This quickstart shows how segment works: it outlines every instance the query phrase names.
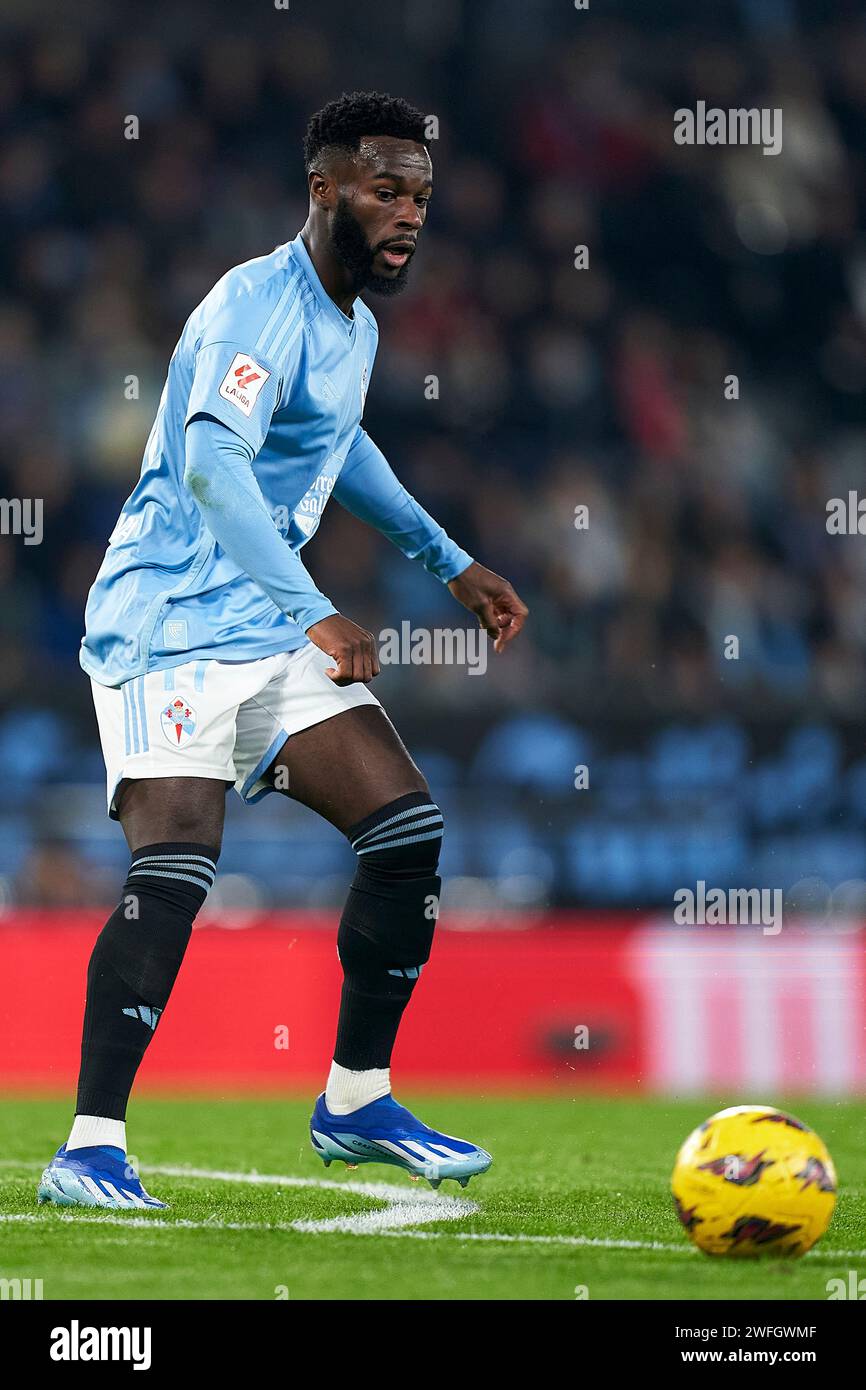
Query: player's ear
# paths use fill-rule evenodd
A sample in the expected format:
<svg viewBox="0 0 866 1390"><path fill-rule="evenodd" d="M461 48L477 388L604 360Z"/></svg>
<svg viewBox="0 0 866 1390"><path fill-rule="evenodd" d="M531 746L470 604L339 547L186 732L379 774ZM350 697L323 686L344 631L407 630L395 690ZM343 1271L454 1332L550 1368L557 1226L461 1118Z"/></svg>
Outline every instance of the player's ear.
<svg viewBox="0 0 866 1390"><path fill-rule="evenodd" d="M321 170L311 170L308 175L308 183L311 201L316 205L323 208L330 209L333 203L335 191L335 186L332 179Z"/></svg>

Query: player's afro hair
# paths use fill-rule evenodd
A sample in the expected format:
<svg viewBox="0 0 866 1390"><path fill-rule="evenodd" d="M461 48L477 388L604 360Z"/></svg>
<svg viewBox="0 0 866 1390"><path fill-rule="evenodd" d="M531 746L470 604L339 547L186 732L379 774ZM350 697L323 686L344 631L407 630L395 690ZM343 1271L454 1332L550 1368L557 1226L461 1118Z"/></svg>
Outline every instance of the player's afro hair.
<svg viewBox="0 0 866 1390"><path fill-rule="evenodd" d="M309 171L327 149L338 148L356 152L363 136L388 136L417 142L427 147L424 115L404 99L377 92L344 93L312 116L307 127L303 148L305 167Z"/></svg>

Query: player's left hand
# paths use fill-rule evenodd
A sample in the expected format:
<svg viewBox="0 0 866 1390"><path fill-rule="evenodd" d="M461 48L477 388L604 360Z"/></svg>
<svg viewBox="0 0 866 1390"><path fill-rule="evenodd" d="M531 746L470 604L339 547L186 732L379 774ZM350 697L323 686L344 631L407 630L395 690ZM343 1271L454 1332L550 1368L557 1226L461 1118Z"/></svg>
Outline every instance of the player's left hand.
<svg viewBox="0 0 866 1390"><path fill-rule="evenodd" d="M448 587L453 596L468 609L476 614L480 625L494 641L494 652L501 653L508 642L519 634L529 611L508 581L474 561L466 570L448 582Z"/></svg>

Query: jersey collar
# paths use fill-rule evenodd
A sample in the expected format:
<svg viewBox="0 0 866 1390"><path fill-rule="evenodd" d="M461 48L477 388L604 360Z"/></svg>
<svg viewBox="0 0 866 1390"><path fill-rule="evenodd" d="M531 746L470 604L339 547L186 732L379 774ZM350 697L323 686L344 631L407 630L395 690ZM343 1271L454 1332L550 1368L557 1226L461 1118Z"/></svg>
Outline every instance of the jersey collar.
<svg viewBox="0 0 866 1390"><path fill-rule="evenodd" d="M296 257L303 269L316 297L325 311L350 337L354 337L358 316L350 317L343 312L324 288L302 238L300 232L290 244Z"/></svg>

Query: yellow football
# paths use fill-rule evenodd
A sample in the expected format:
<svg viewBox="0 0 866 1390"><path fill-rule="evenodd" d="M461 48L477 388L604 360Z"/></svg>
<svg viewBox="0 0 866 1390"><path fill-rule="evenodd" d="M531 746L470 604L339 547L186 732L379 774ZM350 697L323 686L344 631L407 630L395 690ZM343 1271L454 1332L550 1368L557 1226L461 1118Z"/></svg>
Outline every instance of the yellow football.
<svg viewBox="0 0 866 1390"><path fill-rule="evenodd" d="M728 1108L711 1116L689 1135L678 1152L670 1184L680 1222L693 1242L707 1254L739 1257L765 1255L797 1257L809 1250L828 1228L836 1202L837 1180L834 1165L827 1148L815 1132L798 1119L771 1106L747 1105Z"/></svg>

